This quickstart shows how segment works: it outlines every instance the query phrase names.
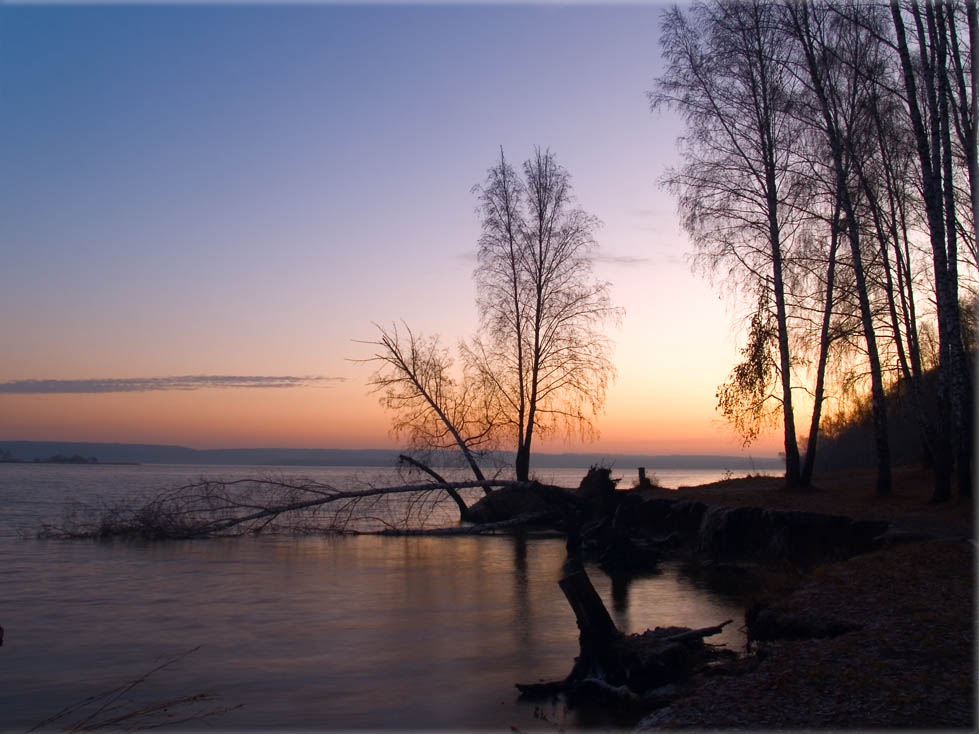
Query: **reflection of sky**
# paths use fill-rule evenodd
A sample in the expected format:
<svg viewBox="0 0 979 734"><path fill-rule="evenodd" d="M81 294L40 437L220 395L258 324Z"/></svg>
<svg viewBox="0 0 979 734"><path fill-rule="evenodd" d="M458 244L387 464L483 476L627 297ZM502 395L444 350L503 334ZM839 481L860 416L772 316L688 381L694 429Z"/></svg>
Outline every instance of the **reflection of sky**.
<svg viewBox="0 0 979 734"><path fill-rule="evenodd" d="M5 725L24 730L54 708L52 701L79 701L136 677L177 653L202 644L201 649L126 696L143 704L207 689L219 695L210 708L245 706L208 721L217 729L390 730L541 730L536 701L518 703L514 683L566 676L579 652L574 614L557 584L566 546L559 539L530 539L522 562L511 538L394 538L353 536L325 538L258 538L239 542L105 543L5 543L5 619L16 634L4 650L5 684L0 690ZM628 605L615 619L627 633L668 625L704 627L734 617L744 608L690 585L671 565L659 572L636 580L628 587ZM548 730L577 723L575 714L560 706L548 710ZM612 608L610 580L592 567L588 573L607 607ZM734 624L724 629L730 649L741 648Z"/></svg>
<svg viewBox="0 0 979 734"><path fill-rule="evenodd" d="M707 284L689 273L671 201L654 184L674 155L675 120L648 112L645 95L659 69L655 7L86 7L5 7L0 11L0 233L5 258L0 277L1 335L5 353L0 379L99 379L191 375L326 375L351 377L344 386L295 399L257 394L3 397L0 432L4 437L185 442L197 445L270 445L385 444L386 420L362 388L368 369L344 360L369 354L352 340L372 337L371 323L404 319L420 331L442 333L449 344L472 331L476 320L470 276L478 228L470 186L481 181L501 145L517 164L538 144L550 147L572 174L581 205L604 221L597 273L613 283L616 302L628 309L623 327L615 332L619 378L600 426L608 446L625 450L660 450L659 440L736 448L714 424L713 393L732 363L736 347L729 316ZM177 405L197 416L193 427L159 430Z"/></svg>

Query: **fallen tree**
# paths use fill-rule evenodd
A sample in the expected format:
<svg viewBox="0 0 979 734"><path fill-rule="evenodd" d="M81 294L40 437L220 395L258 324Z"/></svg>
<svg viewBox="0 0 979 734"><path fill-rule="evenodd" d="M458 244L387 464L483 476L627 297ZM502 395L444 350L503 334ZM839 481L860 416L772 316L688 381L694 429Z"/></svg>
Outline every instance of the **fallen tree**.
<svg viewBox="0 0 979 734"><path fill-rule="evenodd" d="M148 498L123 500L116 504L98 507L77 503L69 507L60 524L42 524L39 536L49 538L94 538L183 539L279 532L300 533L337 533L403 529L422 527L447 495L456 499L460 490L479 488L487 491L516 484L508 480L441 481L349 490L344 490L308 479L269 478L205 479L158 493Z"/></svg>

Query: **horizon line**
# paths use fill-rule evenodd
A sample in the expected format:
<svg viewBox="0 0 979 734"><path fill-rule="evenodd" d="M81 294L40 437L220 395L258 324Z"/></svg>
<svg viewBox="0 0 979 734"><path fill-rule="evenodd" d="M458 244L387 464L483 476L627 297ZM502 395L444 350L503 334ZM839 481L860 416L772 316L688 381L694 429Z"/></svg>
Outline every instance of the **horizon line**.
<svg viewBox="0 0 979 734"><path fill-rule="evenodd" d="M278 446L262 446L199 448L182 444L140 442L136 441L96 441L45 439L11 439L1 438L0 444L79 444L113 446L135 446L180 449L199 452L240 451L328 451L408 453L409 449L393 447L380 448L374 447L349 448L324 446L312 447ZM670 457L674 456L695 457L728 457L746 459L785 460L780 454L761 454L710 452L654 452L585 450L556 452L548 451L534 451L535 456L566 456ZM499 449L487 453L515 453L510 449ZM435 451L453 453L459 449L435 449Z"/></svg>

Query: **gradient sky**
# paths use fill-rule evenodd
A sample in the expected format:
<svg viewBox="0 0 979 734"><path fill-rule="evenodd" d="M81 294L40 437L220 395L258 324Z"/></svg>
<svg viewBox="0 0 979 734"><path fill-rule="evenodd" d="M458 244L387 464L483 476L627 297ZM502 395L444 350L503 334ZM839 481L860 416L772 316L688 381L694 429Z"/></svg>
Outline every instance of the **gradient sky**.
<svg viewBox="0 0 979 734"><path fill-rule="evenodd" d="M479 228L471 186L482 182L502 145L514 165L529 157L534 145L549 147L571 174L580 205L603 221L596 272L627 312L621 328L612 327L618 373L594 444L548 442L544 451L736 453L741 446L714 410L714 393L737 359L741 312L688 266L689 245L679 228L673 201L656 181L676 159L677 118L649 111L645 94L660 70L657 6L211 6L0 7L0 309L0 438L175 443L192 446L388 447L388 418L365 387L372 368L351 360L369 356L373 324L402 320L451 344L477 327L472 276ZM751 448L753 455L773 455L780 441L772 434Z"/></svg>

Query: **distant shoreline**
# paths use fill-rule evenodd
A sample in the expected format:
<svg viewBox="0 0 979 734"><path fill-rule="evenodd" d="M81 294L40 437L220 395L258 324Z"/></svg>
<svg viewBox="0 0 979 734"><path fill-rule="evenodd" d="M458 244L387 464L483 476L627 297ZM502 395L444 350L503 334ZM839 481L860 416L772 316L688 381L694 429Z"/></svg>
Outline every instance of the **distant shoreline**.
<svg viewBox="0 0 979 734"><path fill-rule="evenodd" d="M141 462L107 461L71 461L47 459L33 459L7 458L5 459L0 459L0 464L37 465L35 464L56 465L83 466L140 466Z"/></svg>
<svg viewBox="0 0 979 734"><path fill-rule="evenodd" d="M400 451L396 449L302 449L280 448L218 449L199 450L181 446L141 444L34 441L0 441L0 453L20 463L40 463L56 455L67 456L98 457L99 464L185 464L263 466L352 466L391 467L397 464ZM709 469L739 471L784 470L784 461L779 457L705 454L629 454L583 452L579 453L534 453L533 466L542 469L575 468L598 465L620 469L630 469L641 466L653 471L657 469ZM456 452L444 452L431 457L431 466L450 467L460 464ZM488 464L512 465L511 452L497 452L488 456Z"/></svg>

